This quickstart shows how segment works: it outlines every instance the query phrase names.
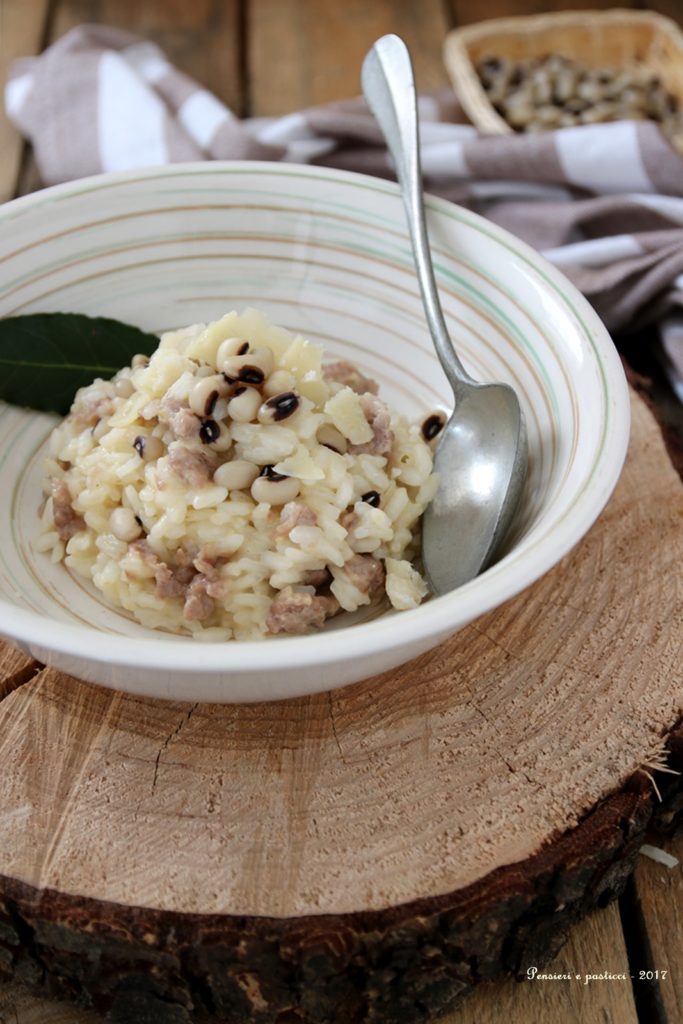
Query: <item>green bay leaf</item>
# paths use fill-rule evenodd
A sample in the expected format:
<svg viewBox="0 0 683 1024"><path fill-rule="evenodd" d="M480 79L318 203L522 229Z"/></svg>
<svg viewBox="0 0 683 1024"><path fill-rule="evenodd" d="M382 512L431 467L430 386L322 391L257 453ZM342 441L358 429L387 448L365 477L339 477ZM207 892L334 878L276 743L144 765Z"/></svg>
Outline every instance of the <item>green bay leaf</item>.
<svg viewBox="0 0 683 1024"><path fill-rule="evenodd" d="M136 353L150 355L158 345L158 337L133 326L108 318L69 313L38 313L0 319L0 400L11 404L66 415L78 389L89 384L97 377L107 379L129 364Z"/></svg>

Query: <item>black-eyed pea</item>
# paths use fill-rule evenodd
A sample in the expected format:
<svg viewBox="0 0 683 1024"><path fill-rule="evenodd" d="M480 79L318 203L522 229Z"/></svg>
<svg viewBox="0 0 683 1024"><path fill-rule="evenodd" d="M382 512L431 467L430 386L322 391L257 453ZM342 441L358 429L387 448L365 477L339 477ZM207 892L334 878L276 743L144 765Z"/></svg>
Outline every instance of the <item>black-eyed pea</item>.
<svg viewBox="0 0 683 1024"><path fill-rule="evenodd" d="M535 116L534 120L544 127L549 128L557 127L561 115L559 109L554 106L548 105L543 106L539 106L535 112Z"/></svg>
<svg viewBox="0 0 683 1024"><path fill-rule="evenodd" d="M137 435L133 442L133 446L142 460L147 462L156 460L162 456L165 452L165 447L162 441L158 437L151 435Z"/></svg>
<svg viewBox="0 0 683 1024"><path fill-rule="evenodd" d="M253 463L243 460L232 460L218 467L214 473L213 480L216 485L224 487L230 491L235 490L248 490L259 475L261 469Z"/></svg>
<svg viewBox="0 0 683 1024"><path fill-rule="evenodd" d="M206 418L201 421L199 432L199 437L202 444L211 446L214 451L227 451L232 445L232 435L225 423L219 422L212 418Z"/></svg>
<svg viewBox="0 0 683 1024"><path fill-rule="evenodd" d="M253 421L256 417L262 401L261 395L255 388L245 386L237 389L232 397L229 401L227 407L228 416L238 423L247 423Z"/></svg>
<svg viewBox="0 0 683 1024"><path fill-rule="evenodd" d="M252 368L258 371L256 382L258 384L262 383L265 377L260 367L255 367L253 363L252 355L249 353L242 355L236 355L230 356L225 359L219 364L219 368L223 374L228 383L240 381L245 368Z"/></svg>
<svg viewBox="0 0 683 1024"><path fill-rule="evenodd" d="M129 543L140 537L143 531L132 510L126 507L120 507L113 510L110 517L109 523L111 531L117 539Z"/></svg>
<svg viewBox="0 0 683 1024"><path fill-rule="evenodd" d="M229 392L229 386L222 374L213 374L209 376L201 377L191 388L188 399L190 407L195 414L201 417L209 417L214 415L219 399Z"/></svg>
<svg viewBox="0 0 683 1024"><path fill-rule="evenodd" d="M538 105L546 105L551 102L552 94L552 85L549 75L543 69L535 72L532 78L531 90L534 103Z"/></svg>
<svg viewBox="0 0 683 1024"><path fill-rule="evenodd" d="M428 443L436 439L445 425L447 417L442 411L436 411L425 418L421 426L421 433L424 440Z"/></svg>
<svg viewBox="0 0 683 1024"><path fill-rule="evenodd" d="M293 477L284 476L274 472L272 466L265 466L261 472L260 476L255 479L251 487L251 496L257 502L263 502L272 505L283 505L297 497L300 490L300 481Z"/></svg>
<svg viewBox="0 0 683 1024"><path fill-rule="evenodd" d="M613 104L603 103L599 103L586 110L581 116L581 122L584 124L591 124L604 123L615 119L615 108Z"/></svg>
<svg viewBox="0 0 683 1024"><path fill-rule="evenodd" d="M514 101L508 102L505 108L505 118L512 127L519 128L523 128L534 118L534 109L530 99L526 97L520 97L516 93Z"/></svg>
<svg viewBox="0 0 683 1024"><path fill-rule="evenodd" d="M563 68L557 75L554 84L553 94L558 103L564 104L574 96L577 85L577 76L572 70Z"/></svg>
<svg viewBox="0 0 683 1024"><path fill-rule="evenodd" d="M319 427L316 435L318 443L335 451L340 454L345 454L348 450L348 441L338 429L331 424L324 424Z"/></svg>
<svg viewBox="0 0 683 1024"><path fill-rule="evenodd" d="M597 103L602 97L602 88L598 82L589 79L581 82L577 85L576 95L580 98L586 100L590 103Z"/></svg>
<svg viewBox="0 0 683 1024"><path fill-rule="evenodd" d="M578 122L577 116L570 113L565 113L563 112L560 117L558 124L558 127L562 128L567 127L571 127L575 126Z"/></svg>
<svg viewBox="0 0 683 1024"><path fill-rule="evenodd" d="M287 391L270 398L260 406L257 416L259 422L266 424L277 423L289 418L296 412L300 405L300 401L299 397L295 391Z"/></svg>
<svg viewBox="0 0 683 1024"><path fill-rule="evenodd" d="M224 453L228 452L232 448L233 442L232 433L226 422L214 419L213 421L218 428L218 434L211 443L211 447L213 451Z"/></svg>
<svg viewBox="0 0 683 1024"><path fill-rule="evenodd" d="M224 362L228 359L237 356L242 356L249 352L249 342L242 338L232 337L221 342L217 350L216 357L217 370L222 370Z"/></svg>
<svg viewBox="0 0 683 1024"><path fill-rule="evenodd" d="M220 367L225 377L228 382L237 382L257 387L261 386L272 370L274 361L272 353L269 349L258 349L245 355L237 355L227 358Z"/></svg>

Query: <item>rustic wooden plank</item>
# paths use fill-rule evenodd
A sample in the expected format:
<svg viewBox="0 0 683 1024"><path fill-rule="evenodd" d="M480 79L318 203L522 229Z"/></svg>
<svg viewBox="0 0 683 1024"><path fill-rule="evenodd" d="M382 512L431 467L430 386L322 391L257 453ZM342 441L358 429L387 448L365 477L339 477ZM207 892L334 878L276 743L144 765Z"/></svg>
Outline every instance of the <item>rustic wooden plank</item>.
<svg viewBox="0 0 683 1024"><path fill-rule="evenodd" d="M396 32L404 38L411 50L419 89L425 91L448 84L441 56L441 48L449 26L441 0L422 0L418 5L411 0L347 0L342 11L336 0L252 0L248 8L248 84L250 113L261 115L279 115L310 105L353 96L360 92L360 69L364 55L375 40L385 33Z"/></svg>
<svg viewBox="0 0 683 1024"><path fill-rule="evenodd" d="M675 840L652 839L652 843L679 859L678 867L670 868L641 855L633 879L633 886L630 891L635 895L639 917L646 935L646 961L633 966L639 971L659 972L659 976L640 978L638 973L637 981L657 989L669 1024L675 1024L683 1019L683 835Z"/></svg>
<svg viewBox="0 0 683 1024"><path fill-rule="evenodd" d="M85 23L101 23L127 30L157 43L176 66L216 94L236 113L242 113L244 95L240 45L239 0L172 0L161 2L133 0L60 0L50 27L48 43L53 42L73 27ZM25 194L39 188L42 184L34 161L30 155L23 163L19 177L18 194ZM10 5L20 6L22 0L7 0ZM23 6L22 11L34 9L30 4Z"/></svg>
<svg viewBox="0 0 683 1024"><path fill-rule="evenodd" d="M39 52L45 29L49 0L32 0L31 4L23 0L1 0L0 5L0 81L4 85L10 63L17 58L32 55ZM19 175L24 145L21 135L5 116L3 103L0 114L0 203L13 197Z"/></svg>
<svg viewBox="0 0 683 1024"><path fill-rule="evenodd" d="M461 26L488 19L571 10L596 10L613 8L616 4L610 0L571 0L571 4L566 0L489 0L483 5L480 0L447 0L453 19L454 27ZM638 0L619 0L618 6L622 8L636 8L640 6ZM680 0L671 0L672 5Z"/></svg>
<svg viewBox="0 0 683 1024"><path fill-rule="evenodd" d="M238 113L242 105L242 87L239 50L240 36L238 0L114 0L60 0L51 35L52 41L71 28L82 23L100 23L124 29L157 43L176 66L212 91Z"/></svg>
<svg viewBox="0 0 683 1024"><path fill-rule="evenodd" d="M545 974L572 975L572 980L526 980L518 982L512 979L484 986L477 990L452 1014L443 1019L439 1024L528 1024L533 1021L565 1024L638 1024L629 971L629 966L617 904L613 903L603 911L594 912L572 930L568 941L556 958L541 971ZM624 980L586 982L586 976L605 972L626 976Z"/></svg>

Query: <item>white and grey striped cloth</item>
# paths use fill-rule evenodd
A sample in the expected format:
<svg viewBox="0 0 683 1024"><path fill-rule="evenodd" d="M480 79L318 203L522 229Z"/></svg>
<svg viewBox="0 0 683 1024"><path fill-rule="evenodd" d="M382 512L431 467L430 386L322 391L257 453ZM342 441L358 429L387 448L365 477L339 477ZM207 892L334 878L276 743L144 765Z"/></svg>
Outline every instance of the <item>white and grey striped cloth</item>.
<svg viewBox="0 0 683 1024"><path fill-rule="evenodd" d="M683 402L683 156L673 149L653 122L623 122L575 127L535 135L484 136L465 121L454 94L445 92L420 98L422 159L426 188L500 223L539 249L585 293L612 332L626 332L658 322L670 378ZM95 173L198 159L262 159L314 163L392 177L391 167L378 130L362 99L353 99L274 118L237 119L223 103L169 63L157 46L118 29L85 25L71 31L38 57L21 59L12 66L6 88L7 114L32 143L43 182L52 184Z"/></svg>

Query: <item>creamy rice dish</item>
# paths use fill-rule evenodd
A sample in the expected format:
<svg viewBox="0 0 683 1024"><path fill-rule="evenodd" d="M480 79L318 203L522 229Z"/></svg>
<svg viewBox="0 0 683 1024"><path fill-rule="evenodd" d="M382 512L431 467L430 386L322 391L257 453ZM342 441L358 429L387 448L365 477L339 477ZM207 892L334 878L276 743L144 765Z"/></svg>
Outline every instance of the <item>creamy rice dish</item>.
<svg viewBox="0 0 683 1024"><path fill-rule="evenodd" d="M209 640L252 640L275 634L300 634L320 629L330 617L387 599L395 609L412 609L424 599L428 587L412 563L419 551L419 519L437 489L428 437L434 436L434 420L426 432L387 410L375 383L343 360L324 364L321 347L272 324L254 309L164 334L151 358L137 356L110 381L96 380L77 394L69 414L51 434L39 548L92 582L107 599L145 625Z"/></svg>

